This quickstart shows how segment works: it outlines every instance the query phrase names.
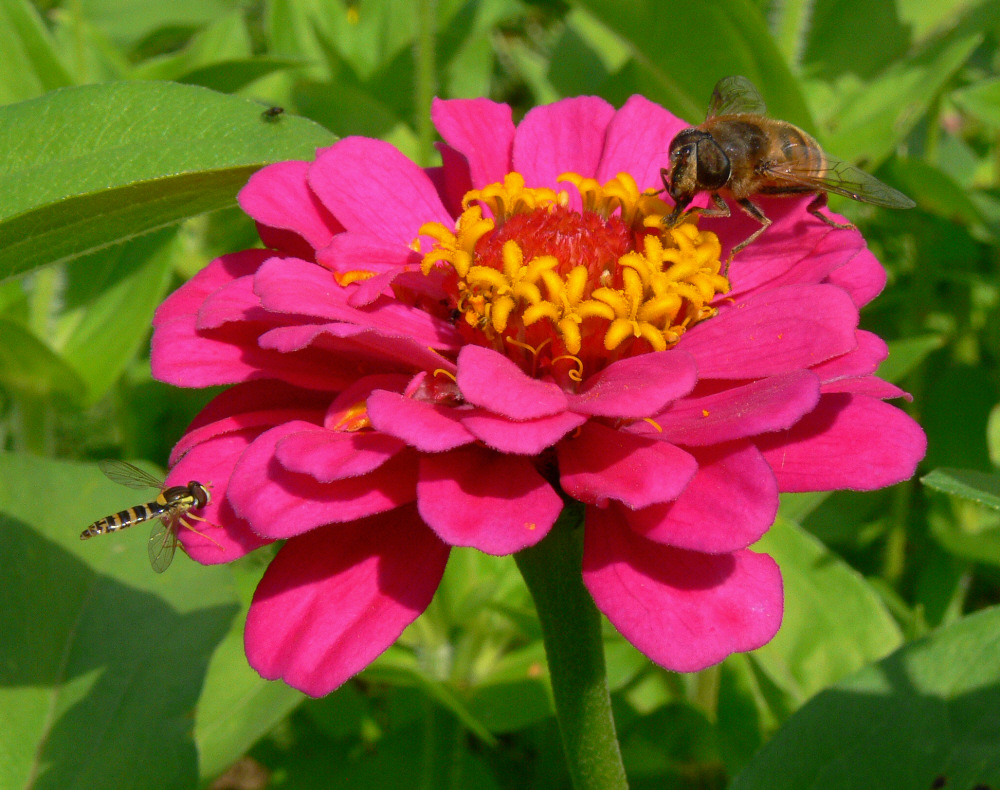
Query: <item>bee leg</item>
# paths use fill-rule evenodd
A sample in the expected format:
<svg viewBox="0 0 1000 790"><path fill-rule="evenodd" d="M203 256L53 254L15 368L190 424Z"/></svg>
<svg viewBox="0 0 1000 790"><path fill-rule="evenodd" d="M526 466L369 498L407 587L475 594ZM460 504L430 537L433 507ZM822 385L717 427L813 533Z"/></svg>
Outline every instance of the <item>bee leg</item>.
<svg viewBox="0 0 1000 790"><path fill-rule="evenodd" d="M839 223L824 214L820 213L820 209L827 206L827 192L819 192L814 198L807 207L807 211L832 227L838 229L855 229L854 225L850 223Z"/></svg>
<svg viewBox="0 0 1000 790"><path fill-rule="evenodd" d="M737 201L741 208L749 215L761 223L761 227L733 248L729 256L729 260L755 240L772 224L772 220L767 217L760 208L753 203L748 198L744 198Z"/></svg>
<svg viewBox="0 0 1000 790"><path fill-rule="evenodd" d="M713 204L717 207L714 209L702 209L698 211L701 216L712 217L721 217L723 218L731 216L731 211L727 202L717 193L713 193L711 197Z"/></svg>

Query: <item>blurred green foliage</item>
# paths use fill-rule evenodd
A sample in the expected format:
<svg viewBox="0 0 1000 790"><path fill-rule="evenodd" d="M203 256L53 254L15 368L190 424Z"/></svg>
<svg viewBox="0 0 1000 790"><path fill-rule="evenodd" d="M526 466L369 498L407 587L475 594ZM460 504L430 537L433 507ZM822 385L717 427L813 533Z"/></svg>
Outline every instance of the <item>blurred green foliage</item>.
<svg viewBox="0 0 1000 790"><path fill-rule="evenodd" d="M881 372L914 395L906 407L928 431L927 487L914 480L883 492L787 496L779 522L761 545L780 560L787 583L785 625L771 645L691 676L672 675L653 666L608 627L606 645L618 726L632 788L738 788L860 787L898 788L1000 786L1000 687L996 610L972 614L1000 603L1000 376L1000 4L995 0L574 0L207 0L149 3L144 0L0 0L0 271L0 467L0 561L5 589L0 646L0 786L39 788L567 788L535 611L512 562L457 549L433 605L394 646L356 680L321 701L256 677L242 655L242 620L266 556L206 570L181 560L163 578L147 573L141 534L80 545L78 529L129 502L91 463L107 455L164 465L172 443L213 392L175 390L150 379L148 356L149 321L161 298L218 254L255 245L254 224L235 208L235 194L251 172L271 161L301 157L345 134L380 136L426 166L435 163L430 98L486 96L513 105L516 119L536 104L588 92L616 103L640 92L694 123L702 119L713 85L722 75L745 74L759 87L774 115L807 127L836 156L860 164L918 201L914 211L893 213L844 200L835 206L857 223L890 274L886 292L863 312L863 325L890 341L892 354ZM269 124L260 113L275 104L286 111Z"/></svg>

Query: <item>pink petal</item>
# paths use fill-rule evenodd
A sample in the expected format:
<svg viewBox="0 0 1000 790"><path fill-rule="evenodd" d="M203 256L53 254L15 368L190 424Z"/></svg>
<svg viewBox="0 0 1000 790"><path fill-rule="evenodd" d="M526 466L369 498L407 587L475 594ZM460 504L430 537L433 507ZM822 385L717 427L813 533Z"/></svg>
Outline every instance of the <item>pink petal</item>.
<svg viewBox="0 0 1000 790"><path fill-rule="evenodd" d="M843 355L836 357L811 368L819 377L824 384L844 378L849 378L874 373L878 367L888 356L888 348L884 341L873 333L860 330L856 333L857 343L857 348Z"/></svg>
<svg viewBox="0 0 1000 790"><path fill-rule="evenodd" d="M660 168L669 168L669 145L675 136L690 125L673 115L662 107L639 95L633 95L627 100L608 125L604 150L595 178L602 184L624 171L632 175L641 191L651 188L660 189L664 186L660 175Z"/></svg>
<svg viewBox="0 0 1000 790"><path fill-rule="evenodd" d="M774 474L762 455L751 443L735 443L691 450L698 463L698 471L676 501L635 511L620 509L621 516L629 526L647 539L684 549L715 554L743 549L759 539L773 523L778 507L778 489Z"/></svg>
<svg viewBox="0 0 1000 790"><path fill-rule="evenodd" d="M181 317L160 323L155 329L152 341L151 364L152 375L155 379L181 387L202 387L231 384L252 379L260 376L260 366L247 361L247 347L237 342L201 336L195 332L193 320L188 316ZM251 343L257 338L244 336L237 339Z"/></svg>
<svg viewBox="0 0 1000 790"><path fill-rule="evenodd" d="M463 196L473 188L469 163L464 155L450 146L443 143L434 144L442 157L442 166L436 175L432 172L431 176L446 208L452 216L459 216L463 210L461 203ZM506 155L506 162L510 160L509 148Z"/></svg>
<svg viewBox="0 0 1000 790"><path fill-rule="evenodd" d="M314 360L319 367L313 371L315 380L336 383L331 389L341 389L360 376L388 369L406 371L416 368L453 368L453 364L431 351L428 347L408 338L386 336L375 329L339 322L315 325L285 326L270 330L260 336L258 343L261 348L276 352L292 361L296 357L289 352L298 352Z"/></svg>
<svg viewBox="0 0 1000 790"><path fill-rule="evenodd" d="M557 442L567 433L584 424L587 420L586 416L569 412L564 412L551 416L516 422L478 409L462 411L461 422L470 433L489 447L499 452L526 455L536 455Z"/></svg>
<svg viewBox="0 0 1000 790"><path fill-rule="evenodd" d="M265 679L280 679L310 695L319 696L329 693L376 659L429 604L444 572L449 550L417 517L413 508L403 508L364 520L325 528L289 541L270 564L255 593L246 622L245 643L248 661Z"/></svg>
<svg viewBox="0 0 1000 790"><path fill-rule="evenodd" d="M757 240L735 256L729 267L729 277L734 293L740 294L759 289L786 270L794 267L811 251L817 248L825 236L834 230L805 210L812 196L800 199L784 197L770 198L755 194L753 201L773 223ZM700 229L716 232L722 244L722 260L726 260L732 248L761 227L759 223L744 212L730 199L731 216L724 218L704 218L699 223Z"/></svg>
<svg viewBox="0 0 1000 790"><path fill-rule="evenodd" d="M672 671L695 672L720 661L732 653L755 649L770 641L780 626L783 605L782 584L778 566L769 556L744 550L728 554L713 555L681 550L644 539L625 526L612 510L587 508L583 573L584 581L597 606L625 638L656 663Z"/></svg>
<svg viewBox="0 0 1000 790"><path fill-rule="evenodd" d="M253 274L263 262L275 255L271 250L251 249L222 256L211 261L208 265L172 294L158 307L152 322L154 327L182 316L195 316L208 296L220 288L241 277Z"/></svg>
<svg viewBox="0 0 1000 790"><path fill-rule="evenodd" d="M565 492L579 501L604 507L612 500L620 501L628 507L636 509L676 499L697 471L697 463L692 456L669 443L616 430L591 421L573 438L559 444L557 448L560 471L560 481Z"/></svg>
<svg viewBox="0 0 1000 790"><path fill-rule="evenodd" d="M853 349L856 344L857 309L846 293L838 288L821 285L786 286L752 295L736 305L721 308L718 315L699 324L681 337L676 349L686 351L696 358L700 378L745 379L785 373L814 365Z"/></svg>
<svg viewBox="0 0 1000 790"><path fill-rule="evenodd" d="M308 184L325 206L348 231L362 232L405 245L413 241L420 226L426 222L437 221L449 228L454 222L442 204L433 184L424 171L388 143L361 137L347 137L320 153L309 170Z"/></svg>
<svg viewBox="0 0 1000 790"><path fill-rule="evenodd" d="M653 418L661 430L660 436L666 441L687 446L702 446L724 442L788 428L814 408L819 399L819 378L810 371L798 371L793 373L773 377L698 397L688 397L675 402L667 410ZM642 434L651 434L655 429L646 422L638 422L629 430Z"/></svg>
<svg viewBox="0 0 1000 790"><path fill-rule="evenodd" d="M270 542L256 535L250 528L248 523L236 515L226 495L227 488L233 468L241 454L257 434L257 430L245 430L212 438L190 449L173 467L167 477L166 485L186 485L195 479L209 487L211 498L207 507L192 512L206 521L186 519L197 532L189 529L181 529L178 536L190 557L203 564L214 564L230 562Z"/></svg>
<svg viewBox="0 0 1000 790"><path fill-rule="evenodd" d="M290 472L282 467L275 457L276 446L282 437L316 427L307 423L294 421L269 430L256 439L242 455L233 472L228 491L236 513L247 520L259 535L272 538L289 538L326 524L346 522L393 509L414 500L416 469L412 456L403 452L365 476L323 484L308 475Z"/></svg>
<svg viewBox="0 0 1000 790"><path fill-rule="evenodd" d="M512 150L515 132L511 109L508 105L493 102L484 98L467 100L447 100L435 99L432 104L431 117L434 125L446 143L467 160L472 183L477 188L500 182L511 169Z"/></svg>
<svg viewBox="0 0 1000 790"><path fill-rule="evenodd" d="M886 283L887 277L885 270L870 251L865 249L843 266L832 272L827 281L846 290L859 308L865 305L875 298L883 289Z"/></svg>
<svg viewBox="0 0 1000 790"><path fill-rule="evenodd" d="M321 421L331 398L330 394L301 389L278 381L261 380L237 385L224 391L214 398L196 417L171 452L170 461L171 466L185 453L196 445L216 436L249 428L271 427L295 419L316 422Z"/></svg>
<svg viewBox="0 0 1000 790"><path fill-rule="evenodd" d="M550 105L537 106L529 110L517 128L513 149L513 169L521 173L528 187L556 187L558 176L568 171L591 177L596 174L601 161L607 128L615 115L615 109L605 101L596 97L577 97L562 100Z"/></svg>
<svg viewBox="0 0 1000 790"><path fill-rule="evenodd" d="M844 393L861 394L882 400L900 398L912 401L912 396L900 388L873 375L853 378L841 378L829 383L824 383L821 387L821 394L836 393Z"/></svg>
<svg viewBox="0 0 1000 790"><path fill-rule="evenodd" d="M535 468L530 459L501 455L474 447L465 447L445 453L421 456L417 494L419 511L425 522L447 543L454 546L472 546L488 554L508 555L536 543L546 535L562 509L562 500Z"/></svg>
<svg viewBox="0 0 1000 790"><path fill-rule="evenodd" d="M737 255L739 276L727 298L738 298L749 291L764 288L770 289L791 284L816 284L824 282L833 271L845 265L865 247L864 238L856 231L838 231L819 222L805 211L810 199L794 201L798 208L782 221L781 227L788 226L787 231L771 237L771 228L756 242Z"/></svg>
<svg viewBox="0 0 1000 790"><path fill-rule="evenodd" d="M462 425L454 409L392 392L381 390L371 394L367 401L368 415L372 425L375 429L395 437L422 452L441 452L474 442L474 436Z"/></svg>
<svg viewBox="0 0 1000 790"><path fill-rule="evenodd" d="M926 438L920 426L902 411L881 401L862 395L831 394L822 396L817 407L789 430L757 438L755 442L775 472L780 491L817 491L839 489L870 490L894 484L911 477L926 451Z"/></svg>
<svg viewBox="0 0 1000 790"><path fill-rule="evenodd" d="M467 345L460 350L457 361L457 382L463 396L469 403L515 420L525 420L553 415L566 410L568 401L565 392L553 383L531 378L512 361L496 352L481 346Z"/></svg>
<svg viewBox="0 0 1000 790"><path fill-rule="evenodd" d="M200 331L218 328L228 323L257 321L267 324L275 324L279 318L269 314L261 307L259 298L253 291L253 274L236 279L207 296L196 313L195 328Z"/></svg>
<svg viewBox="0 0 1000 790"><path fill-rule="evenodd" d="M300 236L314 249L324 248L342 227L322 205L306 184L310 163L302 161L286 161L269 165L256 172L237 196L242 209L255 220L269 227L290 231Z"/></svg>
<svg viewBox="0 0 1000 790"><path fill-rule="evenodd" d="M288 471L308 475L323 484L369 474L402 450L405 445L393 437L374 432L356 432L332 431L316 425L306 430L284 436L276 445L275 458Z"/></svg>
<svg viewBox="0 0 1000 790"><path fill-rule="evenodd" d="M585 381L579 394L570 397L570 406L574 412L596 416L615 417L625 419L640 419L659 412L670 402L689 393L697 381L698 373L693 357L682 351L672 350L639 355L616 361Z"/></svg>
<svg viewBox="0 0 1000 790"><path fill-rule="evenodd" d="M316 252L316 258L319 263L335 272L342 273L362 270L373 272L392 271L413 261L417 256L411 249L397 242L361 232L341 233L333 238L329 244Z"/></svg>
<svg viewBox="0 0 1000 790"><path fill-rule="evenodd" d="M454 327L422 310L410 307L400 302L388 301L382 305L363 310L350 306L347 301L352 289L338 285L331 272L317 265L293 259L273 261L263 265L255 275L254 288L265 308L271 311L346 322L377 330L387 336L408 338L433 348L440 348L442 343L457 343L457 334Z"/></svg>

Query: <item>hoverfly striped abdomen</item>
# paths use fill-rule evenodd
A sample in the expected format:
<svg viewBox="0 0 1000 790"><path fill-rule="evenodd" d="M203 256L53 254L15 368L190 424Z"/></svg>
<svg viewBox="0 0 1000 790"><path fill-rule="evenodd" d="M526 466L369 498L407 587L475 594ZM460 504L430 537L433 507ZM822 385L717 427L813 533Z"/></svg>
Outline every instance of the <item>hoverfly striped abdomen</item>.
<svg viewBox="0 0 1000 790"><path fill-rule="evenodd" d="M105 517L93 523L80 534L81 540L112 532L139 524L162 515L168 511L167 502L162 494L157 500L134 506L114 514Z"/></svg>

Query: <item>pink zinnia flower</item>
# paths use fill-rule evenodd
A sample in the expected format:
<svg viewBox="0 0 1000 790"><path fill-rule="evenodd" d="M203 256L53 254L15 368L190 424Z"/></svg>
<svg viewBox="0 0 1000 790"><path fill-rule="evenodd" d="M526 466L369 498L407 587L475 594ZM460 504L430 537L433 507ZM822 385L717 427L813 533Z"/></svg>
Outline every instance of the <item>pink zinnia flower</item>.
<svg viewBox="0 0 1000 790"><path fill-rule="evenodd" d="M881 339L858 328L858 310L884 287L885 274L856 231L835 230L805 212L806 200L772 200L765 207L774 224L721 273L727 251L754 228L746 217L685 223L666 231L660 220L671 208L652 194L670 140L685 124L655 104L634 96L618 111L598 98L576 98L533 109L516 128L509 107L484 100L435 102L432 117L442 137L442 168L420 169L385 142L351 137L319 152L314 162L284 162L259 171L239 196L267 247L219 257L167 300L156 315L152 360L155 377L183 387L234 384L201 412L173 452L171 480L211 479L216 493L204 516L220 528L182 535L185 548L200 563L228 562L272 540L286 539L256 591L245 630L248 660L266 678L279 678L312 695L328 693L379 656L430 603L452 546L472 546L495 556L517 552L542 540L569 499L585 508L583 578L598 607L639 650L669 670L695 671L771 640L782 619L782 584L773 559L747 549L774 521L780 491L879 488L910 477L926 446L922 431L906 414L882 401L904 393L872 374L887 352Z"/></svg>

